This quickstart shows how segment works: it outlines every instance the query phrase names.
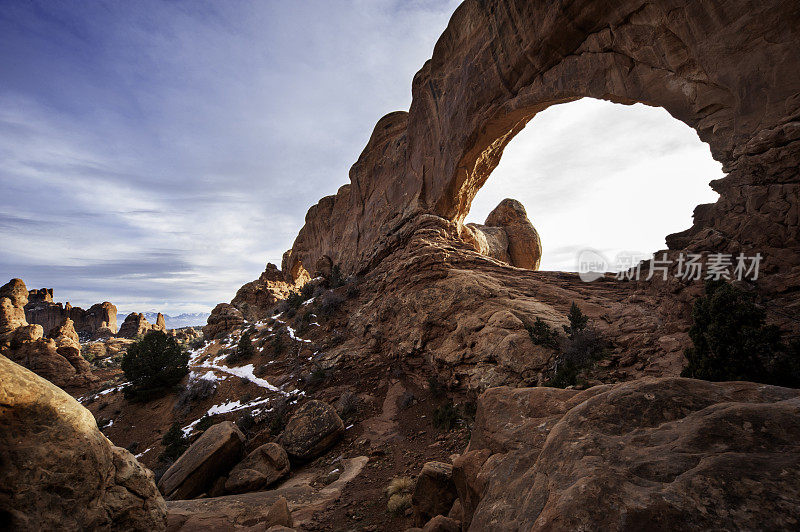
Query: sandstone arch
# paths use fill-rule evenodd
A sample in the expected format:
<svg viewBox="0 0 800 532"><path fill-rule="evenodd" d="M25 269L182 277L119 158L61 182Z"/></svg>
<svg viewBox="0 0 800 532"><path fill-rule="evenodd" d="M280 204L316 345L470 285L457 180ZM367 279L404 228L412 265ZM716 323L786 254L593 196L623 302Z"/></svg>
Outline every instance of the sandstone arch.
<svg viewBox="0 0 800 532"><path fill-rule="evenodd" d="M295 272L327 254L348 273L368 268L403 240L404 228L421 215L437 215L460 226L472 199L498 162L507 144L539 110L586 96L626 104L637 102L661 107L696 130L728 175L711 185L722 197L714 204L697 207L693 228L667 238L671 249L690 248L732 252L757 249L769 257L772 270L783 275L800 265L798 218L798 164L800 160L800 40L800 5L790 2L663 0L589 0L579 1L467 0L457 9L428 61L414 78L411 110L389 114L379 121L368 144L350 172L350 183L312 208L291 250L284 256L284 272Z"/></svg>

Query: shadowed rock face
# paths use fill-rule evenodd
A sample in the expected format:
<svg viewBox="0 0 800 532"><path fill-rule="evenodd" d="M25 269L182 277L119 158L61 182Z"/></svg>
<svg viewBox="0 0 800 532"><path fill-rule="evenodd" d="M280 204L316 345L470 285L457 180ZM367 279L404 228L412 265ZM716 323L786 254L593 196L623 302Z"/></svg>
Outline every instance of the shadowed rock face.
<svg viewBox="0 0 800 532"><path fill-rule="evenodd" d="M795 527L800 517L800 484L800 391L743 382L715 383L686 379L643 379L628 383L600 386L583 391L546 388L493 388L479 398L477 415L467 453L455 463L454 474L469 530L573 530L581 528L612 530L739 529L785 529Z"/></svg>
<svg viewBox="0 0 800 532"><path fill-rule="evenodd" d="M53 530L163 530L166 511L165 504L155 485L152 472L142 467L128 451L112 445L98 429L92 414L59 388L0 355L0 486L0 521L4 529L24 531Z"/></svg>
<svg viewBox="0 0 800 532"><path fill-rule="evenodd" d="M791 270L800 266L798 219L798 164L800 160L800 41L800 14L795 3L775 0L758 3L672 0L649 4L638 0L589 0L571 3L512 0L467 0L457 9L427 62L413 79L411 110L389 114L378 122L365 149L350 171L350 183L312 207L291 250L284 257L282 271L293 280L304 278L322 256L329 256L347 274L371 268L388 254L387 248L397 245L394 235L420 214L433 214L461 225L473 198L498 163L505 146L537 113L550 106L588 96L625 104L638 102L661 107L696 130L729 175L711 184L722 195L715 204L697 207L693 228L668 238L669 248L731 252L761 252L774 273L792 278L767 290L797 286L797 274Z"/></svg>

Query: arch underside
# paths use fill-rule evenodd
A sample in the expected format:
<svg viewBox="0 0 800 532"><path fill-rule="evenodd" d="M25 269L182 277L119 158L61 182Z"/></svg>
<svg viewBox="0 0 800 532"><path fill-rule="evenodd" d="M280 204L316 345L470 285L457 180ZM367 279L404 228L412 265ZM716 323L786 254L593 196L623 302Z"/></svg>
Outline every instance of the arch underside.
<svg viewBox="0 0 800 532"><path fill-rule="evenodd" d="M381 120L350 174L351 183L310 210L305 225L284 262L284 271L296 269L297 262L308 266L325 254L349 273L373 266L414 218L429 213L461 225L475 195L497 165L506 145L535 115L550 106L586 97L626 104L639 103L662 107L677 119L694 128L728 175L711 186L722 195L717 203L696 208L693 228L667 239L672 249L756 250L775 258L776 271L786 272L800 265L798 226L798 167L800 156L800 40L800 5L774 0L761 3L696 1L599 1L568 2L493 0L467 0L457 9L429 60L413 79L413 101L409 113L393 113Z"/></svg>

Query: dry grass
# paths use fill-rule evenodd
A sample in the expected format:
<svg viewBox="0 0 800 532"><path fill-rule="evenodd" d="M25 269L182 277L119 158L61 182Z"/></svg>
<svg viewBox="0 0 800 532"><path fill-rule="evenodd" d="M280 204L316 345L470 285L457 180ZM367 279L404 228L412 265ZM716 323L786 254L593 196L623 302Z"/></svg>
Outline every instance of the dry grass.
<svg viewBox="0 0 800 532"><path fill-rule="evenodd" d="M395 477L385 489L387 496L391 498L394 495L408 493L412 493L414 486L414 482L412 478L408 477Z"/></svg>
<svg viewBox="0 0 800 532"><path fill-rule="evenodd" d="M387 506L387 511L392 514L397 515L404 513L406 509L411 507L412 501L412 496L409 492L405 494L395 494L390 497Z"/></svg>
<svg viewBox="0 0 800 532"><path fill-rule="evenodd" d="M394 515L402 514L406 509L411 507L412 503L412 493L415 486L414 480L409 477L395 477L388 485L385 490L386 494L389 499L387 505L387 511Z"/></svg>

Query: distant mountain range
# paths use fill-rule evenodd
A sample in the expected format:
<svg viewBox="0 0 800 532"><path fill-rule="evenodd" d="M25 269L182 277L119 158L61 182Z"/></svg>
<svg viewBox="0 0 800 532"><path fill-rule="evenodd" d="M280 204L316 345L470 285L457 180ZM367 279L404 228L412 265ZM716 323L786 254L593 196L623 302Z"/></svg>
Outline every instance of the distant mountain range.
<svg viewBox="0 0 800 532"><path fill-rule="evenodd" d="M174 316L164 314L165 324L168 329L174 329L188 327L205 326L210 313L183 313L178 315ZM143 314L149 323L156 323L158 312L144 312ZM123 322L127 314L120 314L117 319L119 325Z"/></svg>

